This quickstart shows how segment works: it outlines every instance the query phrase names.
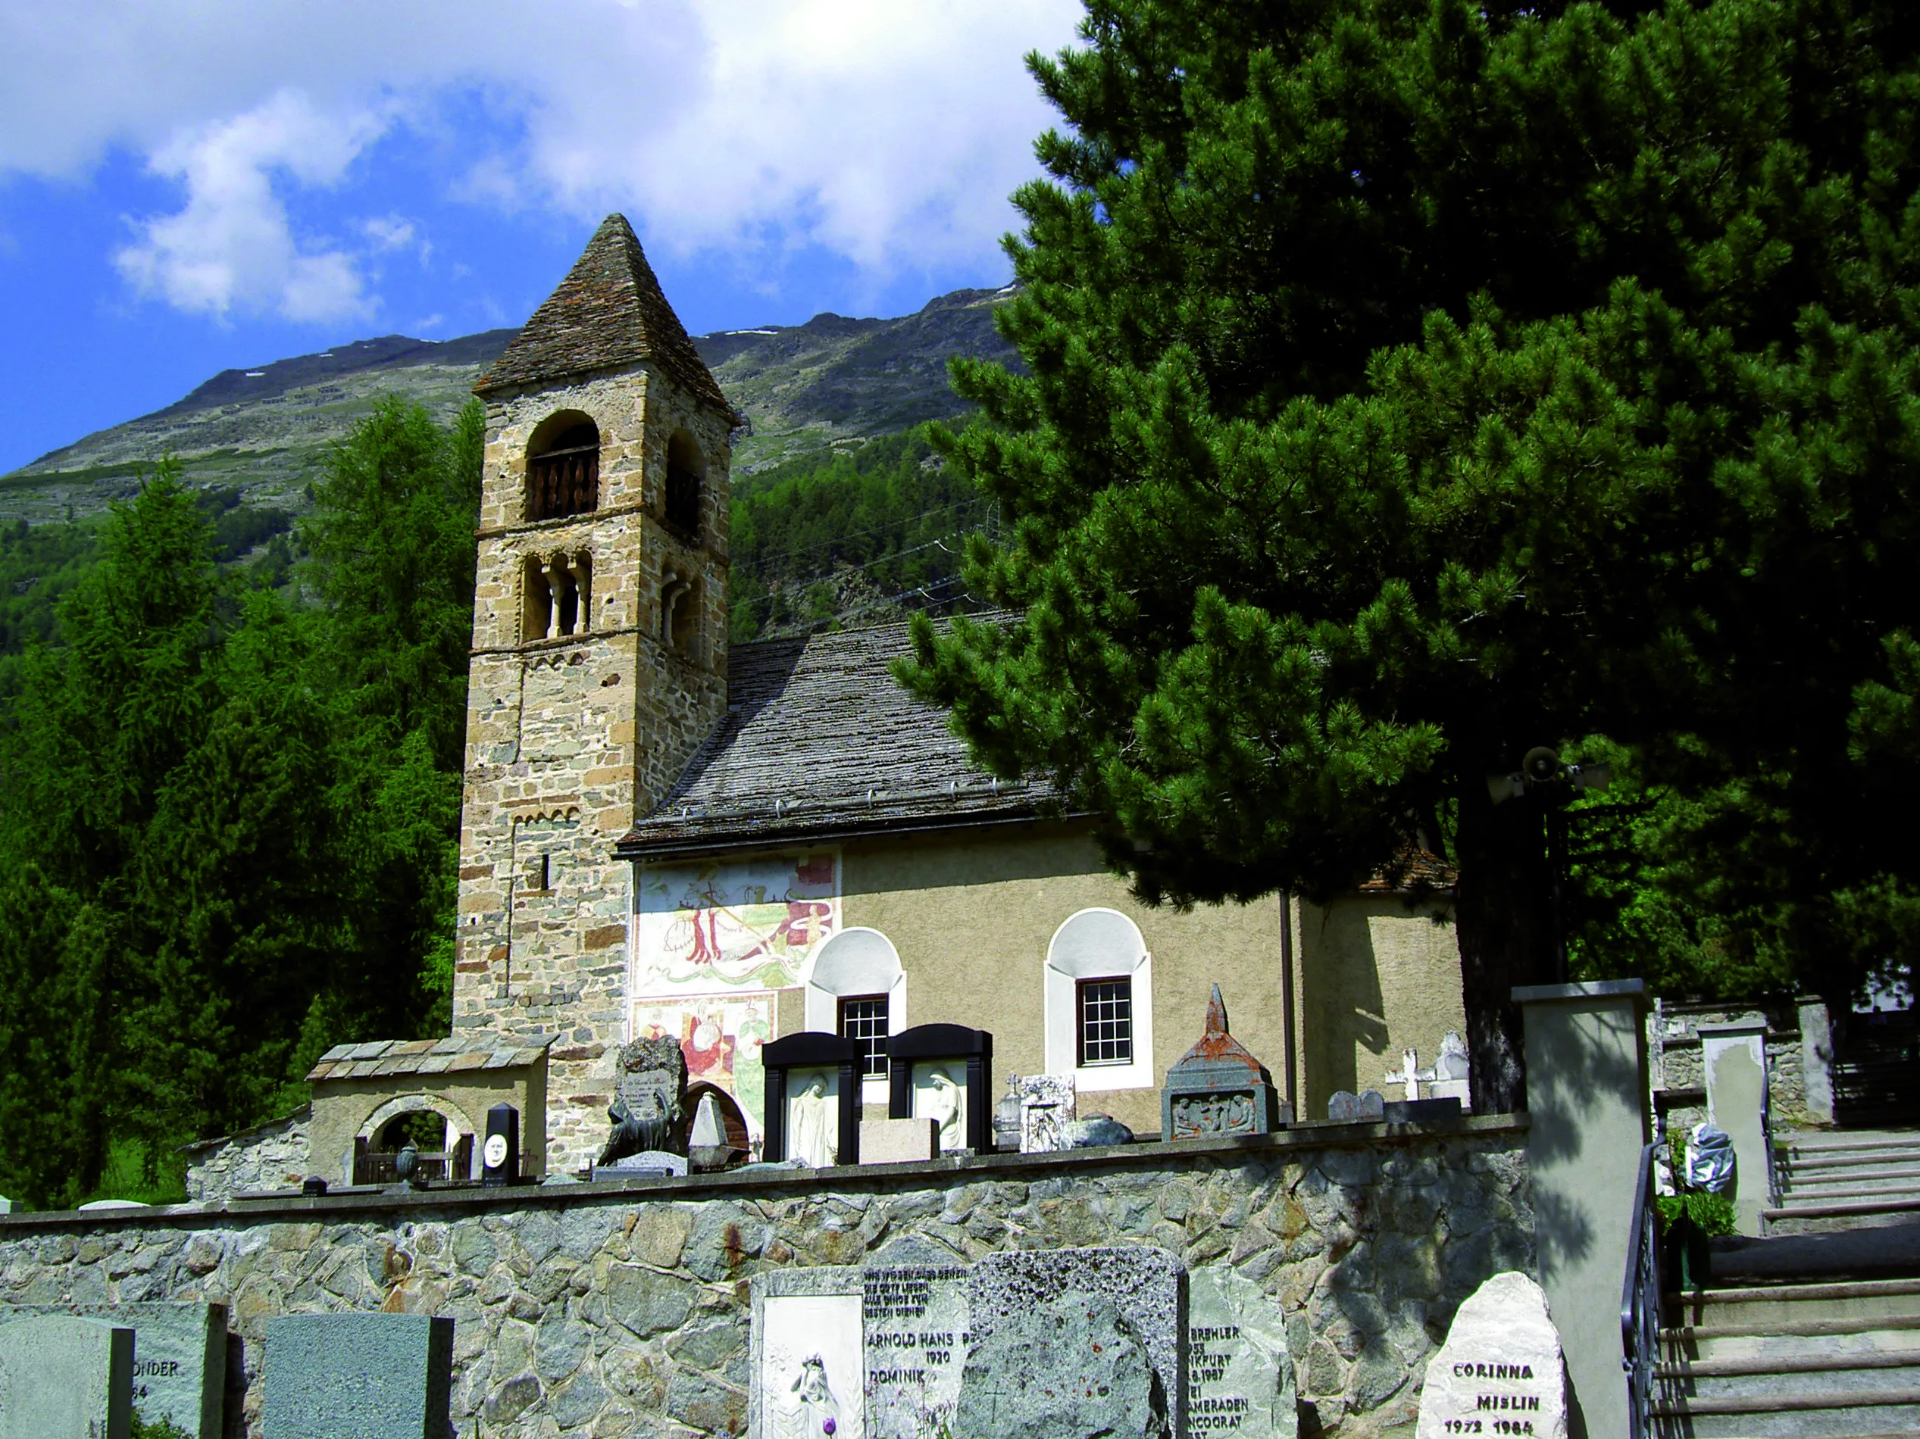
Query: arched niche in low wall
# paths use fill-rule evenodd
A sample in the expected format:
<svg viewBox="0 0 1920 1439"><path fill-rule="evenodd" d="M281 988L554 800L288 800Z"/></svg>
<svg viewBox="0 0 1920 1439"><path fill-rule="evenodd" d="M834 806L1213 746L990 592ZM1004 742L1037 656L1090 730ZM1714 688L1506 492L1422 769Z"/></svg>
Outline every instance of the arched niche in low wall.
<svg viewBox="0 0 1920 1439"><path fill-rule="evenodd" d="M392 1120L406 1114L431 1112L442 1116L453 1123L460 1135L476 1137L468 1172L463 1178L478 1179L482 1162L477 1145L482 1129L462 1107L443 1094L421 1091L384 1099L372 1108L357 1127L354 1137L356 1145L363 1140L369 1144ZM355 1147L350 1145L343 1163L344 1172L351 1179Z"/></svg>

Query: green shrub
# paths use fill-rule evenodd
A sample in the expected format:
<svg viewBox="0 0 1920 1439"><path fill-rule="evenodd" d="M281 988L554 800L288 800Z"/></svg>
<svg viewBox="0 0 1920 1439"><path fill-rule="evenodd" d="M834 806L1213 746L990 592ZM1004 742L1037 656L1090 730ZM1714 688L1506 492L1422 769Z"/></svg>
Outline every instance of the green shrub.
<svg viewBox="0 0 1920 1439"><path fill-rule="evenodd" d="M1671 1231L1684 1216L1704 1235L1714 1237L1733 1234L1735 1227L1735 1211L1731 1200L1727 1195L1702 1192L1689 1192L1676 1195L1658 1197L1657 1204L1664 1226Z"/></svg>
<svg viewBox="0 0 1920 1439"><path fill-rule="evenodd" d="M144 1419L139 1410L132 1410L129 1439L193 1439L188 1433L174 1424L164 1416L151 1420Z"/></svg>

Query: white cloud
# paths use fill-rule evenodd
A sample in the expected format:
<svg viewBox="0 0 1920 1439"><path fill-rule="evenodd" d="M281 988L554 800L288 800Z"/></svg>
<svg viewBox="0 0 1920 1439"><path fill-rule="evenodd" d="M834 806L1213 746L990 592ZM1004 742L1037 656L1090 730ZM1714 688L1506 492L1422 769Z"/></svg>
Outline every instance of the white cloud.
<svg viewBox="0 0 1920 1439"><path fill-rule="evenodd" d="M307 322L366 318L372 311L354 255L339 247L298 243L272 181L279 174L308 187L338 184L349 165L384 127L382 119L366 111L342 121L321 114L300 94L286 92L229 121L179 134L150 158L151 170L184 183L188 202L178 213L137 222L138 240L115 253L117 269L140 294L162 298L178 308L226 319L234 310L275 313L289 320Z"/></svg>
<svg viewBox="0 0 1920 1439"><path fill-rule="evenodd" d="M1005 198L1032 171L1031 140L1053 118L1021 65L1024 52L1070 44L1078 0L547 0L533 7L520 0L342 0L324 7L297 0L64 0L0 0L0 171L83 177L113 147L130 147L184 187L180 211L147 221L119 263L135 287L187 309L347 316L372 303L364 254L406 247L401 216L359 223L359 247L298 231L286 200L338 182L357 158L378 165L382 139L447 132L451 105L481 103L511 139L461 159L438 183L474 204L593 218L613 208L629 212L652 248L733 256L744 273L763 272L783 249L817 245L844 256L875 280L944 264L991 263L998 235L1014 221Z"/></svg>

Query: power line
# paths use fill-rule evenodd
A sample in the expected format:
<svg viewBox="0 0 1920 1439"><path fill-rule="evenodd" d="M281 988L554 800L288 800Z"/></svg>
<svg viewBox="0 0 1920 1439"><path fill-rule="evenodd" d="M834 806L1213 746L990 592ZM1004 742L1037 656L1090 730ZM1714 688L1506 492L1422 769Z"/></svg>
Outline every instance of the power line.
<svg viewBox="0 0 1920 1439"><path fill-rule="evenodd" d="M956 510L994 504L989 498L981 497L926 510L864 530L838 535L833 538L776 552L764 553L755 557L755 563L762 565L793 556L840 545L850 540L866 537L902 527L933 516Z"/></svg>

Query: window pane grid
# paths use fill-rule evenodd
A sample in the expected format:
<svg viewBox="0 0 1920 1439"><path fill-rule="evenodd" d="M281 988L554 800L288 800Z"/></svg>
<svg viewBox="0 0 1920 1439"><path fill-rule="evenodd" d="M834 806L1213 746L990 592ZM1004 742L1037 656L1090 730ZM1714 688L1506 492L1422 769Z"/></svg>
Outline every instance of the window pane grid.
<svg viewBox="0 0 1920 1439"><path fill-rule="evenodd" d="M884 1077L887 1072L886 1046L888 1035L888 1002L885 996L841 998L839 1002L839 1026L842 1036L854 1041L859 1051L862 1077Z"/></svg>
<svg viewBox="0 0 1920 1439"><path fill-rule="evenodd" d="M1077 986L1078 1014L1079 1065L1131 1064L1133 1056L1131 978L1081 981Z"/></svg>

